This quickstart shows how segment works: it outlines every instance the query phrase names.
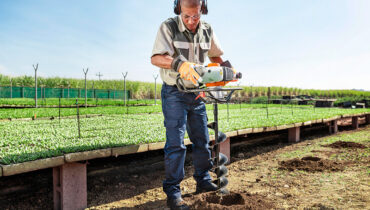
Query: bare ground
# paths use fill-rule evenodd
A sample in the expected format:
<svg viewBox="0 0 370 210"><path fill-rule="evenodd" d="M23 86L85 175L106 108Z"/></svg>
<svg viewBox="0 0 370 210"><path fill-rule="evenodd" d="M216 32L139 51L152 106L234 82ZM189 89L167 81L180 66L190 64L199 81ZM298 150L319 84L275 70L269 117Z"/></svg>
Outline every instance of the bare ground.
<svg viewBox="0 0 370 210"><path fill-rule="evenodd" d="M291 144L275 139L271 142L252 145L240 145L233 148L231 163L227 166L229 170L229 186L230 196L221 198L217 194L209 193L194 195L195 189L195 182L191 176L193 170L189 159L186 165L186 177L181 185L184 198L193 209L370 209L370 125L354 131L344 131L335 135L322 137L322 135L305 137L303 142ZM136 156L130 156L119 161L128 163L124 165L111 164L109 160L101 161L97 164L92 161L88 169L88 199L89 209L165 209L165 195L162 190L162 182L164 175L161 154L151 153L139 160L127 160ZM33 181L37 183L32 191L13 189L14 193L8 193L0 192L0 209L53 209L50 171L46 171L28 174L21 176L0 178L0 188L12 183L27 184ZM352 139L358 144L364 145L357 148L331 147L327 146L343 139L347 142ZM333 166L335 170L331 170Z"/></svg>

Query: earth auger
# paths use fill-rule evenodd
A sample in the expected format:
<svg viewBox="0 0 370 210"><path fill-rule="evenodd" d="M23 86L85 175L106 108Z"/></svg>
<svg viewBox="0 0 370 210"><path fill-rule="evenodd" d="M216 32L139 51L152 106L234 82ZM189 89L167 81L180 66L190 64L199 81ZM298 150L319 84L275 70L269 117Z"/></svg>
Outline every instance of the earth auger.
<svg viewBox="0 0 370 210"><path fill-rule="evenodd" d="M176 84L180 92L193 93L198 94L198 98L207 103L212 103L213 105L214 122L209 123L207 127L215 131L215 141L210 147L212 154L211 158L215 166L210 170L216 173L217 177L214 183L218 185L219 193L224 194L228 193L226 187L228 184L228 179L226 178L228 171L225 165L228 161L228 157L220 152L220 144L226 140L227 136L223 132L219 131L218 114L218 103L225 103L229 102L234 91L238 90L242 90L242 88L223 88L228 83L237 81L243 77L241 73L234 70L228 62L229 66L221 66L218 64L210 64L207 66L194 66L194 68L200 75L198 82L205 85L200 85L195 89L187 89L184 84L182 78L178 77L176 81Z"/></svg>
<svg viewBox="0 0 370 210"><path fill-rule="evenodd" d="M211 158L215 166L210 171L215 173L217 177L213 182L217 184L220 194L228 194L226 187L228 183L227 175L228 171L225 165L228 161L228 159L226 155L220 152L220 144L226 140L227 138L226 134L220 131L219 132L218 113L218 103L225 103L229 102L234 91L243 89L239 88L230 88L214 87L205 89L201 89L187 90L186 93L193 93L206 94L206 96L202 97L202 100L208 103L213 103L214 122L208 123L207 127L214 130L215 140L214 142L210 142L210 148L212 152ZM230 92L226 94L225 92Z"/></svg>

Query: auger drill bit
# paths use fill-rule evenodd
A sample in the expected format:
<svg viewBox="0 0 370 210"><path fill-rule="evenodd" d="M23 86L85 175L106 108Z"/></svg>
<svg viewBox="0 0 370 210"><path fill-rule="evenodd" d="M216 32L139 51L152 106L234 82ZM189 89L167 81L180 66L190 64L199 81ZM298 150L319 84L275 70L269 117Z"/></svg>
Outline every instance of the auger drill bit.
<svg viewBox="0 0 370 210"><path fill-rule="evenodd" d="M226 188L228 181L226 177L228 171L225 165L228 161L228 159L225 154L220 153L220 143L224 142L227 138L227 136L223 133L219 131L218 130L218 105L216 101L214 104L214 119L215 121L209 124L208 125L209 128L214 130L215 132L215 139L216 139L214 143L211 147L213 151L212 153L213 157L214 158L212 158L215 164L214 171L215 172L217 176L216 180L212 181L218 186L219 192L223 194L227 194L229 192Z"/></svg>

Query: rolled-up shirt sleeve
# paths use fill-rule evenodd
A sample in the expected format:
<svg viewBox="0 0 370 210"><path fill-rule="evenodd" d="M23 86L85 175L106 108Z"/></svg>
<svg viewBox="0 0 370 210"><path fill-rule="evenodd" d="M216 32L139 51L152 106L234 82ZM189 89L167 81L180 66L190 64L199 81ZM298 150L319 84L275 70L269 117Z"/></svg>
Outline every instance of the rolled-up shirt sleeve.
<svg viewBox="0 0 370 210"><path fill-rule="evenodd" d="M212 36L210 50L208 52L208 57L219 57L223 55L224 53L221 47L217 38L216 34L213 31Z"/></svg>
<svg viewBox="0 0 370 210"><path fill-rule="evenodd" d="M172 56L173 56L175 52L172 43L172 34L171 32L165 23L162 23L158 31L155 42L153 48L151 57L158 54L160 55L164 55L166 54Z"/></svg>

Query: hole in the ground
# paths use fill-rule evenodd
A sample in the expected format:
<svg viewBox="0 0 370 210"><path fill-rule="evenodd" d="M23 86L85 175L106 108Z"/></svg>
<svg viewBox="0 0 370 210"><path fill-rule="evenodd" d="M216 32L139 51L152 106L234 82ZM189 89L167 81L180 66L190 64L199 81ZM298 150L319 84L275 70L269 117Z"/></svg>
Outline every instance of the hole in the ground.
<svg viewBox="0 0 370 210"><path fill-rule="evenodd" d="M306 156L308 157L303 157L302 160L314 161L318 161L322 159L318 157Z"/></svg>
<svg viewBox="0 0 370 210"><path fill-rule="evenodd" d="M245 203L245 201L243 197L239 194L228 194L230 195L226 195L222 197L221 201L221 205L227 206L238 205L244 205Z"/></svg>
<svg viewBox="0 0 370 210"><path fill-rule="evenodd" d="M221 196L214 194L210 194L206 197L206 201L210 203L219 204L224 206L243 205L245 204L245 200L244 199L240 194L236 193L232 193L230 194Z"/></svg>

